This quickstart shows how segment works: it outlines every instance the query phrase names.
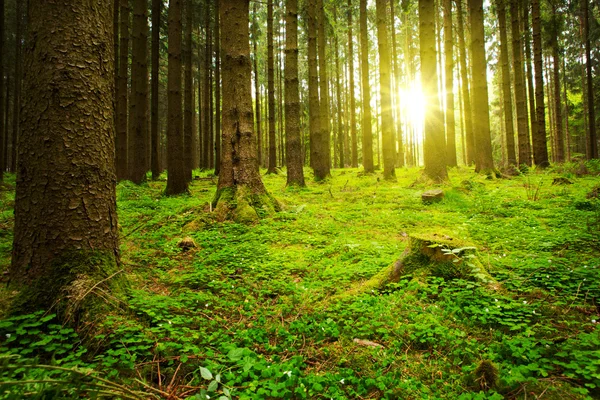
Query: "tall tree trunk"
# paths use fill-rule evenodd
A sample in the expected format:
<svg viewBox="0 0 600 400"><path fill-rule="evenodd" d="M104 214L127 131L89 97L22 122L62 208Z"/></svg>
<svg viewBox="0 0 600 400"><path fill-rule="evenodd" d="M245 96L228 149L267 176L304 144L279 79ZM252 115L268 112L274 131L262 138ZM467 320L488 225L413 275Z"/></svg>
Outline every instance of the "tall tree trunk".
<svg viewBox="0 0 600 400"><path fill-rule="evenodd" d="M452 12L452 0L444 0L444 48L445 80L446 102L445 113L447 156L447 162L448 166L453 167L457 166L455 122L454 80L454 46L453 35Z"/></svg>
<svg viewBox="0 0 600 400"><path fill-rule="evenodd" d="M111 308L104 296L119 285L118 236L116 205L114 151L114 89L113 2L86 2L70 0L29 0L29 37L25 54L25 68L22 137L19 154L15 207L15 220L11 275L11 281L22 283L22 290L14 304L14 312L22 314L52 306L64 321L79 323L97 318ZM86 65L84 75L80 65Z"/></svg>
<svg viewBox="0 0 600 400"><path fill-rule="evenodd" d="M300 102L299 89L298 66L298 0L286 0L287 11L286 16L286 37L285 60L285 118L287 169L287 185L305 186L302 161L302 152L300 134Z"/></svg>
<svg viewBox="0 0 600 400"><path fill-rule="evenodd" d="M398 58L396 35L395 12L395 0L390 0L391 32L392 47L393 69L394 79L393 92L395 116L394 114L395 121L396 139L397 143L396 164L400 168L404 166L404 148L402 134L402 125L401 98L400 93L401 71L400 62Z"/></svg>
<svg viewBox="0 0 600 400"><path fill-rule="evenodd" d="M360 0L360 33L361 55L362 99L362 139L363 165L365 173L374 173L373 156L373 143L371 105L370 79L368 55L369 51L367 17L367 0Z"/></svg>
<svg viewBox="0 0 600 400"><path fill-rule="evenodd" d="M338 127L337 134L337 143L333 146L337 145L339 156L339 168L344 168L345 164L344 143L345 134L343 131L343 112L341 90L341 76L339 55L340 49L339 42L339 38L336 31L334 40L335 48L335 59L336 81L336 92L337 114L337 123ZM334 20L337 25L337 5L334 8Z"/></svg>
<svg viewBox="0 0 600 400"><path fill-rule="evenodd" d="M152 180L158 180L160 173L160 155L159 151L160 141L160 136L158 124L159 120L159 68L160 56L159 52L160 42L160 32L161 16L162 0L152 0L152 32L151 55L152 76L151 77L151 162Z"/></svg>
<svg viewBox="0 0 600 400"><path fill-rule="evenodd" d="M277 208L275 201L268 195L260 177L256 156L256 145L254 131L251 89L251 68L248 21L249 15L249 0L221 0L220 8L222 27L222 42L221 47L223 55L222 71L223 85L223 142L221 164L217 193L213 204L226 212L236 202L235 218L242 219L256 218L256 212L251 217L252 209L265 208L269 211Z"/></svg>
<svg viewBox="0 0 600 400"><path fill-rule="evenodd" d="M443 122L443 113L439 105L436 42L435 15L437 8L433 0L419 0L419 27L422 89L427 100L426 105L424 133L425 137L424 151L425 167L425 174L431 179L437 182L445 181L448 177L446 166L446 153Z"/></svg>
<svg viewBox="0 0 600 400"><path fill-rule="evenodd" d="M188 182L185 173L185 165L183 157L184 151L184 141L182 107L182 96L181 92L182 86L182 0L170 0L169 4L168 21L168 100L167 155L168 177L166 191L166 195L175 195L188 192Z"/></svg>
<svg viewBox="0 0 600 400"><path fill-rule="evenodd" d="M517 123L518 153L518 164L531 165L531 153L526 99L525 84L525 78L523 72L522 49L522 40L521 42L522 33L520 21L519 4L520 0L510 0L510 10L512 26L512 47L513 61L514 85L516 105Z"/></svg>
<svg viewBox="0 0 600 400"><path fill-rule="evenodd" d="M132 91L134 98L131 117L132 121L131 126L131 138L133 146L129 146L133 148L129 162L130 174L131 181L138 184L146 181L147 153L148 125L147 121L148 101L148 46L147 42L148 34L148 8L147 0L134 0L133 4L132 65Z"/></svg>
<svg viewBox="0 0 600 400"><path fill-rule="evenodd" d="M5 129L3 141L3 157L2 155L4 161L3 168L5 171L8 170L8 158L9 136L8 128L9 122L9 115L10 95L11 91L10 90L10 85L11 83L10 78L10 74L6 73L6 86L4 96L5 94L4 115L4 119L3 121Z"/></svg>
<svg viewBox="0 0 600 400"><path fill-rule="evenodd" d="M255 112L257 135L257 162L260 168L263 160L262 142L261 99L260 83L258 65L258 30L257 12L258 2L254 2L253 7L253 35L252 33L253 51L254 78L255 88L255 99L256 103L255 108Z"/></svg>
<svg viewBox="0 0 600 400"><path fill-rule="evenodd" d="M202 29L198 23L197 32L198 41L197 46L198 71L197 76L198 83L197 86L197 93L198 121L198 137L197 150L196 148L199 163L198 164L198 168L204 168L204 120L205 116L204 109L204 95L203 97L204 83L203 67L204 53L204 47L201 45L200 40Z"/></svg>
<svg viewBox="0 0 600 400"><path fill-rule="evenodd" d="M494 172L494 168L492 150L489 117L489 104L487 80L487 66L485 44L483 0L469 0L469 11L471 26L471 43L472 61L471 66L473 86L473 115L476 117L473 122L473 127L476 134L475 139L475 153L476 171L480 173L487 174Z"/></svg>
<svg viewBox="0 0 600 400"><path fill-rule="evenodd" d="M534 62L535 68L535 87L536 109L537 131L532 133L534 163L538 166L542 168L549 166L547 145L546 136L546 125L544 97L543 60L542 56L543 54L541 28L541 21L540 0L532 0L532 15L533 37Z"/></svg>
<svg viewBox="0 0 600 400"><path fill-rule="evenodd" d="M510 72L508 50L508 42L506 20L505 0L496 0L497 11L499 23L500 45L500 56L502 76L502 86L506 144L506 155L509 168L514 168L517 164L515 148L512 98Z"/></svg>
<svg viewBox="0 0 600 400"><path fill-rule="evenodd" d="M565 125L566 147L566 161L571 161L571 137L570 132L569 111L569 107L567 87L567 76L566 61L566 57L563 57L563 93L565 100Z"/></svg>
<svg viewBox="0 0 600 400"><path fill-rule="evenodd" d="M318 180L324 179L330 175L331 160L330 135L331 137L330 114L329 83L327 69L327 62L326 49L327 35L325 27L326 18L326 14L323 0L317 0L318 12L318 48L319 70L320 100L321 142L317 143L322 149L319 153L324 158L316 161L319 164L318 173L315 173L315 178Z"/></svg>
<svg viewBox="0 0 600 400"><path fill-rule="evenodd" d="M348 0L348 52L349 74L349 97L350 119L351 141L351 166L354 168L358 167L358 148L356 124L355 86L354 75L354 48L353 25L353 7L352 0Z"/></svg>
<svg viewBox="0 0 600 400"><path fill-rule="evenodd" d="M210 4L206 1L204 12L204 26L206 34L205 37L204 57L203 76L204 80L203 91L203 114L204 118L203 123L203 144L202 149L203 153L202 158L203 162L202 167L209 170L211 164L210 153L210 135L211 131L210 122L210 104L211 100L210 95L210 75L211 55L210 44L211 40L210 27Z"/></svg>
<svg viewBox="0 0 600 400"><path fill-rule="evenodd" d="M121 0L120 5L120 40L117 97L117 114L116 137L116 172L118 180L128 179L128 83L129 61L129 38L130 12L128 0Z"/></svg>
<svg viewBox="0 0 600 400"><path fill-rule="evenodd" d="M391 91L391 62L388 42L387 15L387 0L376 0L376 9L379 59L380 85L381 117L383 162L384 166L383 175L386 180L396 180L395 175L395 170L396 156L394 134L394 126Z"/></svg>
<svg viewBox="0 0 600 400"><path fill-rule="evenodd" d="M562 124L562 108L561 95L560 72L560 67L561 63L560 59L559 38L561 32L559 32L560 25L558 21L559 16L556 7L556 3L553 3L553 25L556 30L552 36L552 52L553 62L554 104L555 135L556 141L556 161L560 163L565 162L564 138ZM565 103L567 100L565 97Z"/></svg>
<svg viewBox="0 0 600 400"><path fill-rule="evenodd" d="M4 34L5 4L5 0L0 0L0 183L3 179L6 162L4 152L5 141L4 139L6 132L4 121L4 96L5 90L4 67Z"/></svg>
<svg viewBox="0 0 600 400"><path fill-rule="evenodd" d="M466 162L468 166L475 162L475 143L472 118L473 113L472 108L470 86L469 74L467 66L467 54L465 40L466 32L464 27L463 0L456 0L457 9L458 25L459 53L461 80L461 86L464 111L464 120L466 151Z"/></svg>
<svg viewBox="0 0 600 400"><path fill-rule="evenodd" d="M525 56L527 71L527 84L529 107L529 111L531 123L531 136L534 136L538 129L536 110L536 103L534 86L531 45L531 36L529 20L529 5L531 4L531 0L525 0L525 2L521 3L523 15L523 30L525 34ZM527 164L528 165L532 165L532 160ZM533 148L532 152L531 156L533 156Z"/></svg>
<svg viewBox="0 0 600 400"><path fill-rule="evenodd" d="M17 159L20 130L20 125L21 99L22 77L23 73L22 68L22 52L23 24L23 1L17 1L16 10L16 25L15 48L15 64L14 83L12 132L11 167L11 171L16 173Z"/></svg>
<svg viewBox="0 0 600 400"><path fill-rule="evenodd" d="M215 76L214 80L215 82L214 90L215 102L215 143L215 175L220 174L221 148L221 53L220 40L221 42L220 31L221 27L220 20L220 0L214 0L215 12Z"/></svg>
<svg viewBox="0 0 600 400"><path fill-rule="evenodd" d="M183 56L184 82L184 107L183 116L184 150L183 154L184 164L184 175L188 182L192 182L193 156L193 108L194 106L192 96L193 89L192 68L192 36L193 14L193 7L192 0L184 0L184 14L185 18L184 31L184 46L182 54Z"/></svg>
<svg viewBox="0 0 600 400"><path fill-rule="evenodd" d="M595 103L594 98L594 93L592 67L591 48L588 0L581 0L581 5L583 25L583 37L585 45L586 64L586 80L588 111L587 115L588 123L588 155L587 153L588 159L599 158L598 147L598 143L596 131Z"/></svg>
<svg viewBox="0 0 600 400"><path fill-rule="evenodd" d="M267 58L268 72L267 76L268 84L268 122L269 126L268 169L267 174L276 173L276 139L275 116L275 97L274 56L273 15L274 9L273 0L268 0L267 7L267 41L268 51Z"/></svg>
<svg viewBox="0 0 600 400"><path fill-rule="evenodd" d="M320 118L319 79L317 53L317 29L318 25L317 18L317 0L308 0L307 18L308 34L308 46L307 53L308 57L309 79L308 83L309 99L309 120L310 142L310 164L315 173L316 178L318 170L320 178L323 173L319 162L325 158L321 153L322 151L320 144L322 141L322 134Z"/></svg>

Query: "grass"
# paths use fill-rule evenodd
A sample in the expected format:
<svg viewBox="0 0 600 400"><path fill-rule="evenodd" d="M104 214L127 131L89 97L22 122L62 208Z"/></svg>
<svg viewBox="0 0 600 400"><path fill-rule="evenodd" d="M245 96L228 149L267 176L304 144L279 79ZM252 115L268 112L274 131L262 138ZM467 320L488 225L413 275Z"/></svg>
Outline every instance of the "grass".
<svg viewBox="0 0 600 400"><path fill-rule="evenodd" d="M511 398L582 399L600 396L600 256L600 200L586 197L600 182L598 176L575 177L566 166L509 179L487 180L468 169L450 170L450 182L440 187L447 193L443 202L424 206L419 195L432 187L420 181L417 169L397 169L398 182L385 182L380 175L361 175L357 169L334 170L332 178L322 183L310 183L306 189L285 188L285 175L264 175L265 186L282 204L282 211L251 226L213 220L210 204L217 186L209 179L195 180L189 196L163 197L165 179L138 187L128 182L120 183L117 190L122 262L133 285L126 311L106 317L99 328L100 334L91 341L56 323L51 313L39 313L0 321L0 397L17 399L27 394L76 398L95 394L119 398L264 399L268 398L399 399L492 399ZM409 234L442 232L475 245L485 267L502 286L497 291L474 281L408 275L380 290L358 291L354 288L396 261L406 248ZM14 177L9 176L0 207L0 270L7 269L10 257ZM184 251L177 244L189 236L198 247ZM553 186L553 177L572 178L574 185ZM491 364L498 374L480 372ZM0 297L9 298L7 288Z"/></svg>

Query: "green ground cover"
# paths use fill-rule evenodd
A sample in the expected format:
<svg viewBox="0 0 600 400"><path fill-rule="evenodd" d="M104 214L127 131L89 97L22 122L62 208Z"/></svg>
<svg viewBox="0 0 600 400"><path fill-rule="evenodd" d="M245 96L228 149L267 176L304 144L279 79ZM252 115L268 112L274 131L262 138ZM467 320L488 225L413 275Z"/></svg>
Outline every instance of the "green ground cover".
<svg viewBox="0 0 600 400"><path fill-rule="evenodd" d="M423 205L420 194L434 187L420 181L417 169L398 169L398 183L384 182L380 175L363 175L356 169L334 170L332 178L324 183L310 183L307 189L285 188L285 175L264 176L266 186L282 206L282 212L251 225L216 220L210 204L217 187L207 172L198 172L189 196L163 197L165 180L138 187L127 182L118 184L118 197L122 266L132 285L128 298L113 315L100 317L88 334L57 324L52 311L0 319L0 398L99 398L292 399L500 399L504 398L583 399L600 397L600 241L600 211L598 165L589 165L590 175L575 177L576 166L566 166L507 179L489 180L466 169L451 170L442 203ZM413 273L378 289L361 290L360 285L394 263L406 249L410 234L446 234L477 247L477 258L499 285L492 287L476 280ZM0 191L0 271L7 269L10 258L14 177ZM4 283L0 296L0 310L7 310L11 293ZM574 185L552 185L555 177L567 177ZM192 238L196 247L179 247L184 238Z"/></svg>

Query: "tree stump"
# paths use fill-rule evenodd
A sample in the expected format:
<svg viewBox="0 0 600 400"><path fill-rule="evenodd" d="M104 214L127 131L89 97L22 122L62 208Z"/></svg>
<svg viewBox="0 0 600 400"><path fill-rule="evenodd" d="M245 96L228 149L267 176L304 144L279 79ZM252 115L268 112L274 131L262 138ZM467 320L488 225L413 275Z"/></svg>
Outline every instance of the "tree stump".
<svg viewBox="0 0 600 400"><path fill-rule="evenodd" d="M444 197L444 193L443 190L439 189L434 189L436 190L432 190L424 192L421 196L422 200L424 204L430 204L434 203L441 202Z"/></svg>

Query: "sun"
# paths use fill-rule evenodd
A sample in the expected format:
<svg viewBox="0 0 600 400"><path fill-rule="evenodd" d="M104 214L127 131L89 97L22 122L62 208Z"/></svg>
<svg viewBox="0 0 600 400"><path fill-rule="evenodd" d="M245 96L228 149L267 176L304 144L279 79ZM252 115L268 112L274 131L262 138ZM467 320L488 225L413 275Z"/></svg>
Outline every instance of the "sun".
<svg viewBox="0 0 600 400"><path fill-rule="evenodd" d="M402 121L404 121L406 131L411 134L417 143L422 143L423 139L425 113L426 111L426 97L422 91L420 82L412 81L407 87L400 89L399 93L401 101L400 105L401 107Z"/></svg>

